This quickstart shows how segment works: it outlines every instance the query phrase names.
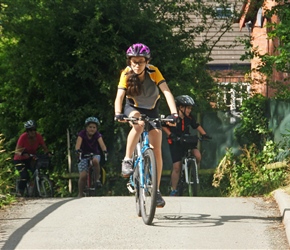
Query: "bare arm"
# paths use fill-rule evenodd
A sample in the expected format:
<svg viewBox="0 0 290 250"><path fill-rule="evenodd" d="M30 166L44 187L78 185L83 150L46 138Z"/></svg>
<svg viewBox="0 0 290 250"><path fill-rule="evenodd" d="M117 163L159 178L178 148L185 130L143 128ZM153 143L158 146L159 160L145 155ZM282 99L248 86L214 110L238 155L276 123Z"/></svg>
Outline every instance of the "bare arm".
<svg viewBox="0 0 290 250"><path fill-rule="evenodd" d="M79 136L78 135L75 147L75 150L79 150L81 147L82 142L82 138Z"/></svg>
<svg viewBox="0 0 290 250"><path fill-rule="evenodd" d="M199 127L198 125L197 130L201 135L205 135L206 133L204 129L200 126Z"/></svg>
<svg viewBox="0 0 290 250"><path fill-rule="evenodd" d="M177 111L175 101L173 96L166 82L165 82L161 84L160 83L159 87L163 93L165 97L170 110L171 114L176 113L177 115Z"/></svg>
<svg viewBox="0 0 290 250"><path fill-rule="evenodd" d="M166 134L168 137L171 133L170 129L166 127L162 127L162 129Z"/></svg>
<svg viewBox="0 0 290 250"><path fill-rule="evenodd" d="M115 105L114 103L115 109L115 114L121 114L122 112L122 106L126 91L123 89L118 89L117 94L115 100Z"/></svg>
<svg viewBox="0 0 290 250"><path fill-rule="evenodd" d="M15 154L19 155L23 154L22 153L25 149L25 148L20 146L20 145L17 144L15 150Z"/></svg>
<svg viewBox="0 0 290 250"><path fill-rule="evenodd" d="M98 142L103 152L107 151L107 149L102 137L101 136L98 140Z"/></svg>

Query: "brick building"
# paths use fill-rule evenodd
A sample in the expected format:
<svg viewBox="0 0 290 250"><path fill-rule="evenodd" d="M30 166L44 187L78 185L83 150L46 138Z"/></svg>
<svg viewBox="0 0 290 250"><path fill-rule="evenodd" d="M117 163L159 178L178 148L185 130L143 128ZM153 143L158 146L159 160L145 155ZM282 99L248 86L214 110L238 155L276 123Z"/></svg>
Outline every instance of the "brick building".
<svg viewBox="0 0 290 250"><path fill-rule="evenodd" d="M279 21L277 16L273 16L269 19L264 18L264 14L266 9L270 9L276 5L276 1L268 0L263 1L259 0L247 0L242 7L242 14L241 18L239 22L240 30L242 31L246 29L250 32L251 37L251 41L253 48L257 48L260 54L264 54L266 53L272 55L275 53L274 48L278 45L278 41L274 40L268 39L268 30L266 26L268 22L277 23ZM281 81L289 76L288 74L274 71L273 74L272 79L268 79L260 73L255 71L255 69L260 63L259 58L255 58L251 60L251 64L252 74L251 73L252 85L253 91L263 94L264 96L271 97L274 95L275 91L268 86L268 82L273 81Z"/></svg>

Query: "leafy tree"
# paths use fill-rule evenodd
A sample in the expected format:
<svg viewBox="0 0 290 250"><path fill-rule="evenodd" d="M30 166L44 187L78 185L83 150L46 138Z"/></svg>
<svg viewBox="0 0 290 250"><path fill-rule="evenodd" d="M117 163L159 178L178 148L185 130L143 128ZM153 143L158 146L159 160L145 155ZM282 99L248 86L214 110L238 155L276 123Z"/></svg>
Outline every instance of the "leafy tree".
<svg viewBox="0 0 290 250"><path fill-rule="evenodd" d="M242 113L241 114L241 123L236 127L234 132L235 136L241 147L250 146L254 144L260 149L261 149L270 135L270 132L268 128L268 121L266 113L267 105L267 98L259 94L257 94L252 97L244 101L241 108Z"/></svg>
<svg viewBox="0 0 290 250"><path fill-rule="evenodd" d="M130 44L137 42L143 42L151 48L153 58L152 63L158 66L167 80L174 95L192 93L200 103L207 103L215 93L215 83L206 71L206 63L211 60L210 53L223 34L230 29L236 13L229 18L221 19L215 10L218 2L225 12L230 5L225 1L219 0L211 4L206 1L170 1L150 0L146 1L120 0L109 1L97 0L50 0L3 0L1 4L0 18L2 27L0 40L0 111L3 118L0 122L1 131L7 139L7 147L13 151L18 136L23 128L23 122L29 119L37 119L39 130L45 135L47 143L56 154L55 158L59 161L55 164L61 167L66 155L66 132L68 127L73 135L82 128L85 117L95 115L101 119L100 129L109 147L109 152L113 152L114 147L122 150L124 143L120 137L125 133L122 125L113 123L113 106L120 70L125 67L125 51ZM213 28L217 29L216 36L208 37L208 30ZM203 34L204 39L196 44L196 38ZM162 103L161 112L168 112L166 105ZM199 22L192 24L193 14ZM201 104L199 107L210 107Z"/></svg>

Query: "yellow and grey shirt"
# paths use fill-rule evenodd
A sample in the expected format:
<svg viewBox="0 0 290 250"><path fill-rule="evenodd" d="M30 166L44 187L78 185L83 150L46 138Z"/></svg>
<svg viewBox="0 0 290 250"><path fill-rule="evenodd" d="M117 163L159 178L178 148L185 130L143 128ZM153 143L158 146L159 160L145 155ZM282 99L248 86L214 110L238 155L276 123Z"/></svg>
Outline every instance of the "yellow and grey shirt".
<svg viewBox="0 0 290 250"><path fill-rule="evenodd" d="M164 82L165 82L165 80L158 68L152 65L148 65L146 66L145 75L145 79L143 83L142 84L142 91L140 95L136 96L131 96L127 95L126 98L128 99L129 103L135 107L147 109L152 110L150 109L154 109L157 102L160 97L158 86ZM122 89L126 90L127 88L127 81L126 73L130 71L131 69L128 65L121 74L120 80L118 85L118 89Z"/></svg>

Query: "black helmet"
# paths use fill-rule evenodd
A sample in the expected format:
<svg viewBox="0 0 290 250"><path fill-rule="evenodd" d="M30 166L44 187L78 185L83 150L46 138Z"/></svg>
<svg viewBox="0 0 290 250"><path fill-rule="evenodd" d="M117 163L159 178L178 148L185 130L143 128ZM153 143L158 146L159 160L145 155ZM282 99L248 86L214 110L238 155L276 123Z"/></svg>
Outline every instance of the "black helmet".
<svg viewBox="0 0 290 250"><path fill-rule="evenodd" d="M177 96L175 99L176 104L177 108L179 106L194 106L195 104L194 99L187 95L180 95L182 96Z"/></svg>
<svg viewBox="0 0 290 250"><path fill-rule="evenodd" d="M28 121L24 123L24 125L25 129L29 129L34 128L36 129L36 124L34 120L28 120Z"/></svg>

